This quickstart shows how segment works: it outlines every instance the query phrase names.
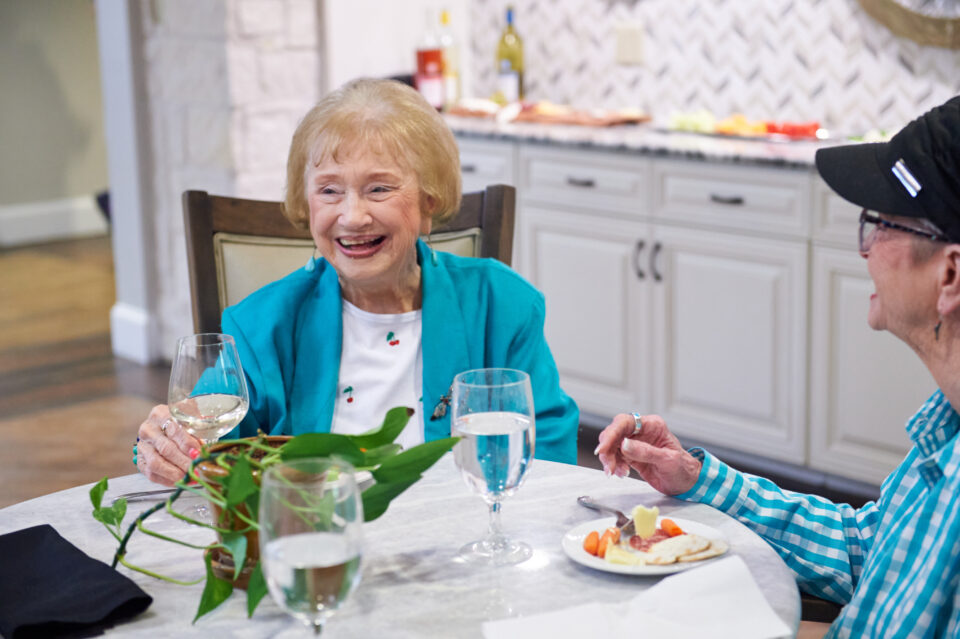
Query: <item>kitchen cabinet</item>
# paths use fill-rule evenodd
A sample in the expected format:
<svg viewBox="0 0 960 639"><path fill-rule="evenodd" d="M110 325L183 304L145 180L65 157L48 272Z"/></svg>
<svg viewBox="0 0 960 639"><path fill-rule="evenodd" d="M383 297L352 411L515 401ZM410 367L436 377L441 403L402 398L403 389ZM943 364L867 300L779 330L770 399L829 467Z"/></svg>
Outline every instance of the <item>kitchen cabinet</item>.
<svg viewBox="0 0 960 639"><path fill-rule="evenodd" d="M813 168L725 163L636 152L544 144L538 141L460 139L474 170L463 179L514 184L519 189L514 267L546 294L546 332L565 388L585 412L603 420L628 410L661 413L680 437L803 467L805 471L879 484L910 448L902 425L936 386L914 354L890 334L873 332L865 322L872 284L856 248L857 212L823 185Z"/></svg>
<svg viewBox="0 0 960 639"><path fill-rule="evenodd" d="M804 317L807 249L803 240L760 237L738 233L738 227L781 228L800 233L804 224L781 214L799 207L795 183L773 186L731 183L721 168L715 183L700 184L685 166L668 164L665 169L646 159L625 155L519 148L521 269L547 298L546 332L566 389L585 411L603 414L632 409L663 414L677 434L800 463L804 457L806 323ZM701 230L703 224L735 232ZM651 189L654 178L667 188ZM665 194L654 200L654 191Z"/></svg>

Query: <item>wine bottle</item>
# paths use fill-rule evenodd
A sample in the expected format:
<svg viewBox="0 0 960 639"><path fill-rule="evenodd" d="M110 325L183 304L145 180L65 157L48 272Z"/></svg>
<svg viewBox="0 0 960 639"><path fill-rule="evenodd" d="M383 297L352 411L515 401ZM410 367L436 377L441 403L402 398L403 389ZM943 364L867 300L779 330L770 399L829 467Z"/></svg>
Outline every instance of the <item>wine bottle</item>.
<svg viewBox="0 0 960 639"><path fill-rule="evenodd" d="M522 100L524 96L523 81L524 65L522 40L514 26L514 13L513 6L508 6L506 14L507 23L500 38L496 53L497 75L497 89L503 101L508 103Z"/></svg>
<svg viewBox="0 0 960 639"><path fill-rule="evenodd" d="M415 83L416 87L430 105L440 110L444 104L443 53L439 40L434 32L434 15L432 11L427 11L426 29L416 50L417 70L416 68Z"/></svg>
<svg viewBox="0 0 960 639"><path fill-rule="evenodd" d="M446 9L442 9L440 16L439 42L442 52L444 88L444 106L447 110L459 101L460 93L459 52L457 41L450 23L450 12Z"/></svg>

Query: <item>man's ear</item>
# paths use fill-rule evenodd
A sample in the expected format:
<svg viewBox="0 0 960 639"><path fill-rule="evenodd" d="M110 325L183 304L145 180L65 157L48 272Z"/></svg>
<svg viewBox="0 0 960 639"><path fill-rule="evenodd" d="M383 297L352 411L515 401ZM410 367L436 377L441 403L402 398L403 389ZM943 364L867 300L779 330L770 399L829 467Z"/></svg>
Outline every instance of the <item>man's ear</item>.
<svg viewBox="0 0 960 639"><path fill-rule="evenodd" d="M937 304L937 311L942 316L947 316L956 313L960 307L960 244L951 244L946 247L940 272L940 292Z"/></svg>

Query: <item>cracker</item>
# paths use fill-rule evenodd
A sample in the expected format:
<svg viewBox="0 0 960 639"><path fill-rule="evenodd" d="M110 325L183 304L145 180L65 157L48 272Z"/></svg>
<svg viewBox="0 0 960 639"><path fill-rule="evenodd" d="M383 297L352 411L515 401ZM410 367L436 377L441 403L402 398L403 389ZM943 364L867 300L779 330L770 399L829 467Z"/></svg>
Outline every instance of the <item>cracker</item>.
<svg viewBox="0 0 960 639"><path fill-rule="evenodd" d="M679 558L678 561L683 562L688 562L704 560L721 555L727 552L729 548L728 544L721 540L711 540L710 545L706 549L699 552L686 555Z"/></svg>
<svg viewBox="0 0 960 639"><path fill-rule="evenodd" d="M679 558L684 556L701 552L707 549L710 545L711 541L701 536L693 534L683 534L663 540L651 546L648 553L659 556L672 556Z"/></svg>

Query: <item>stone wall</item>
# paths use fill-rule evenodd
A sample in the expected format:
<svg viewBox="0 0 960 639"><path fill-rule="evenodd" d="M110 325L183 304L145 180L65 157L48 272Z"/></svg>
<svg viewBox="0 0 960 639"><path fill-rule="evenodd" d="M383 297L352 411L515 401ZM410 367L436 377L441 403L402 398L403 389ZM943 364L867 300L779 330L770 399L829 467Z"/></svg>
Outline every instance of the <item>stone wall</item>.
<svg viewBox="0 0 960 639"><path fill-rule="evenodd" d="M156 312L162 352L169 357L179 336L193 332L181 200L182 191L196 188L217 194L275 200L282 198L286 157L291 134L302 116L319 98L321 85L316 2L312 0L156 0L143 6L142 29L152 165L157 284Z"/></svg>

